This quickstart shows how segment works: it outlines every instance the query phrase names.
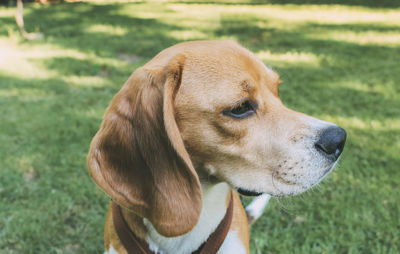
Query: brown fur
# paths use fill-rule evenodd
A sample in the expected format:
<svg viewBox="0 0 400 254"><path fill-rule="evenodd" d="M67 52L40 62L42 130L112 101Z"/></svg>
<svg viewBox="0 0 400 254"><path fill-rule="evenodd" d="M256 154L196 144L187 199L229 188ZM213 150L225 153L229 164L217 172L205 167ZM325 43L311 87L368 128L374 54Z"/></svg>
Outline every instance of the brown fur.
<svg viewBox="0 0 400 254"><path fill-rule="evenodd" d="M234 207L232 224L231 225L231 231L233 231L237 233L240 240L242 244L247 251L247 253L250 253L249 248L249 227L247 218L246 213L241 203L239 196L236 192L234 192L233 197L235 206Z"/></svg>
<svg viewBox="0 0 400 254"><path fill-rule="evenodd" d="M96 183L119 204L150 220L157 230L165 236L176 236L187 232L196 224L201 208L201 192L199 180L184 146L179 132L175 122L172 101L174 95L179 86L184 57L177 56L168 65L154 69L140 68L132 75L122 89L114 98L110 106L105 113L103 122L92 142L88 158L89 171Z"/></svg>
<svg viewBox="0 0 400 254"><path fill-rule="evenodd" d="M109 251L111 244L115 250L120 254L127 254L127 253L118 236L115 229L111 209L111 204L110 202L109 207L107 214L104 230L104 241L105 251ZM139 216L132 212L131 212L125 208L121 207L124 219L127 223L134 234L140 239L145 240L146 234L146 229L143 223L143 219Z"/></svg>

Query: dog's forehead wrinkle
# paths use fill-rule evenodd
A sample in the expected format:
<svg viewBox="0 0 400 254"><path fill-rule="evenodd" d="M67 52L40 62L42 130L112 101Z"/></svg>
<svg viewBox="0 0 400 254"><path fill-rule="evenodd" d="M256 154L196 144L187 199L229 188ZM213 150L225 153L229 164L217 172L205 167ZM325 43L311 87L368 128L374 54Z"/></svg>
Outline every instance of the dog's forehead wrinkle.
<svg viewBox="0 0 400 254"><path fill-rule="evenodd" d="M252 84L253 82L248 79L244 79L240 84L241 89L249 94L254 93L256 89L254 85Z"/></svg>

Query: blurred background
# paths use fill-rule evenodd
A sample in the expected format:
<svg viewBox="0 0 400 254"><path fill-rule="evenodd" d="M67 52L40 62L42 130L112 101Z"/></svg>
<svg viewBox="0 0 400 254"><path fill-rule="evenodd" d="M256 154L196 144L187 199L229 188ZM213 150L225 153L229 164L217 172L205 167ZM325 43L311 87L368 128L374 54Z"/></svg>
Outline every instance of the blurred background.
<svg viewBox="0 0 400 254"><path fill-rule="evenodd" d="M342 126L348 133L348 140L338 168L318 186L299 196L272 200L261 219L251 229L251 253L400 253L400 208L400 2L387 0L267 0L263 1L239 0L204 1L200 0L152 1L54 1L23 2L24 33L20 33L21 21L15 20L17 1L2 1L0 6L0 253L103 253L103 227L109 198L95 186L88 175L85 161L90 141L98 129L104 112L111 99L133 71L166 47L186 40L233 39L250 49L263 61L279 73L284 83L280 88L281 99L289 107Z"/></svg>

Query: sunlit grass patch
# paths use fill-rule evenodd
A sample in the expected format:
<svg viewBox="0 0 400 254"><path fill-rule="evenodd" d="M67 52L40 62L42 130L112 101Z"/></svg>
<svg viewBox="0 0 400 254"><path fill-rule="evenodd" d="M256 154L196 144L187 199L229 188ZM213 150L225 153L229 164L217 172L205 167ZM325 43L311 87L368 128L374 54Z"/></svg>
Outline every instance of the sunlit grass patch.
<svg viewBox="0 0 400 254"><path fill-rule="evenodd" d="M57 76L57 72L48 69L35 63L43 59L48 59L65 56L73 57L77 59L84 59L86 55L76 50L67 50L50 44L44 45L39 44L33 45L17 45L18 41L12 40L9 41L3 38L0 41L0 71L9 75L15 75L25 79L32 78L49 78Z"/></svg>
<svg viewBox="0 0 400 254"><path fill-rule="evenodd" d="M121 27L111 26L113 25L96 24L98 25L94 25L87 28L87 32L90 33L90 32L101 33L105 33L119 36L123 36L124 35L128 32L127 29Z"/></svg>
<svg viewBox="0 0 400 254"><path fill-rule="evenodd" d="M324 33L325 34L318 33L310 34L309 37L317 39L333 41L342 41L351 43L355 43L361 45L370 45L393 46L400 46L400 30L396 32L379 32L375 31L361 32L357 32L345 30L336 30L336 31Z"/></svg>
<svg viewBox="0 0 400 254"><path fill-rule="evenodd" d="M7 97L11 98L13 97L17 97L20 99L25 98L25 100L34 100L40 98L44 98L48 96L47 92L41 89L31 88L13 88L5 90L7 89L0 90L0 97Z"/></svg>
<svg viewBox="0 0 400 254"><path fill-rule="evenodd" d="M185 30L181 31L171 31L170 35L175 38L179 40L199 40L206 39L208 38L207 34L203 33L199 31L188 30Z"/></svg>
<svg viewBox="0 0 400 254"><path fill-rule="evenodd" d="M107 86L111 85L111 83L100 76L82 76L84 77L78 76L67 77L63 78L63 80L67 83L71 85L78 86L87 86L100 87Z"/></svg>
<svg viewBox="0 0 400 254"><path fill-rule="evenodd" d="M359 118L355 116L351 117L336 116L326 115L327 114L324 115L318 116L327 120L327 121L336 122L340 122L347 126L349 128L360 129L364 130L385 131L400 131L400 119L395 118L382 120L374 119L373 118L368 120L362 119Z"/></svg>
<svg viewBox="0 0 400 254"><path fill-rule="evenodd" d="M266 51L261 51L256 53L257 56L262 60L269 65L273 66L275 65L280 67L289 66L287 65L294 64L298 65L300 64L314 67L318 67L320 62L320 58L314 54L302 52L287 52L282 54L274 53L268 50Z"/></svg>

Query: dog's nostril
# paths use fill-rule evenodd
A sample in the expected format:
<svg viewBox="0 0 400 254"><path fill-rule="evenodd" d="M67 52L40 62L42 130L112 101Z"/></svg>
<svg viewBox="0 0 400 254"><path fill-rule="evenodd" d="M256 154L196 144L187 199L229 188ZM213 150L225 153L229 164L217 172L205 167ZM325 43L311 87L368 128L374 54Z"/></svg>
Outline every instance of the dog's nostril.
<svg viewBox="0 0 400 254"><path fill-rule="evenodd" d="M335 126L336 127L330 127L322 131L319 140L315 143L315 147L319 150L329 155L333 155L336 159L339 157L343 150L345 144L346 138L346 134L345 130L339 127Z"/></svg>
<svg viewBox="0 0 400 254"><path fill-rule="evenodd" d="M338 147L335 152L335 157L339 157L341 153L341 151Z"/></svg>

